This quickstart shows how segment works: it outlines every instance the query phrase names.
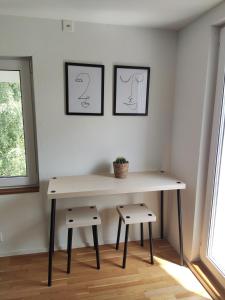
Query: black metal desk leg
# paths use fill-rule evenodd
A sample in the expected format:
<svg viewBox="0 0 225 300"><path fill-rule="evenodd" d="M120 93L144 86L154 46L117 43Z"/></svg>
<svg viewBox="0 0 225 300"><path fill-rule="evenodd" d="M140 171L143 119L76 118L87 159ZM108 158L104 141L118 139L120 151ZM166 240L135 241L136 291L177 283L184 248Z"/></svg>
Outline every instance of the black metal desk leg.
<svg viewBox="0 0 225 300"><path fill-rule="evenodd" d="M178 215L178 219L179 233L179 237L180 253L180 263L183 267L184 264L183 251L183 241L182 224L182 214L181 201L180 190L177 190L177 201Z"/></svg>
<svg viewBox="0 0 225 300"><path fill-rule="evenodd" d="M120 249L119 248L120 237L121 227L122 219L123 218L119 217L118 230L117 235L116 250Z"/></svg>
<svg viewBox="0 0 225 300"><path fill-rule="evenodd" d="M161 208L161 218L160 216L161 220L161 239L165 238L164 237L164 192L162 191L160 192Z"/></svg>
<svg viewBox="0 0 225 300"><path fill-rule="evenodd" d="M56 203L56 199L52 199L51 202L51 212L50 229L49 247L48 265L48 286L51 286L52 280L52 260L54 248L54 244L55 226L55 217Z"/></svg>

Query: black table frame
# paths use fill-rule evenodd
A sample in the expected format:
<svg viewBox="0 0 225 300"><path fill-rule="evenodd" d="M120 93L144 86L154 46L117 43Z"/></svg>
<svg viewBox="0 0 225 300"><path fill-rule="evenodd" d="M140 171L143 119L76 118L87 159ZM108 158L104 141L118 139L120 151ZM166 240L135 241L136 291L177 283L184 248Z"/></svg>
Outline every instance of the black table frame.
<svg viewBox="0 0 225 300"><path fill-rule="evenodd" d="M55 226L56 204L56 200L54 197L51 201L51 207L50 228L49 246L48 263L48 286L52 286L52 266L54 250L55 230ZM178 224L179 240L180 254L180 263L182 267L184 265L183 246L183 241L182 222L182 218L181 197L181 190L177 190L177 202ZM164 191L160 191L160 209L161 217L160 215L161 223L161 239L165 238L164 237Z"/></svg>

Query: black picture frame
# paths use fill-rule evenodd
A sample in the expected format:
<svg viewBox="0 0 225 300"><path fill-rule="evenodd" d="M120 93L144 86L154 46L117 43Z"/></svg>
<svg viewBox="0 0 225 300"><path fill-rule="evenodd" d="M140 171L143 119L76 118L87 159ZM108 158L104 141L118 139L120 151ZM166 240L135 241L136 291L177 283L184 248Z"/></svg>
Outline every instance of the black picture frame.
<svg viewBox="0 0 225 300"><path fill-rule="evenodd" d="M75 63L71 62L65 62L65 82L66 102L66 115L77 115L96 116L103 116L104 114L104 65L98 64ZM88 112L72 111L70 107L70 95L69 91L70 87L69 70L70 67L84 67L84 71L86 67L87 68L97 68L101 70L101 74L100 79L101 77L100 98L100 111L98 112Z"/></svg>
<svg viewBox="0 0 225 300"><path fill-rule="evenodd" d="M113 115L128 116L148 116L149 98L150 77L150 75L151 67L136 66L118 65L114 65L114 83L113 102ZM131 69L143 71L143 70L147 72L147 76L146 80L147 80L146 85L145 96L146 94L145 101L145 109L143 113L139 113L134 111L133 113L131 112L118 112L117 109L117 71L120 69L130 70Z"/></svg>

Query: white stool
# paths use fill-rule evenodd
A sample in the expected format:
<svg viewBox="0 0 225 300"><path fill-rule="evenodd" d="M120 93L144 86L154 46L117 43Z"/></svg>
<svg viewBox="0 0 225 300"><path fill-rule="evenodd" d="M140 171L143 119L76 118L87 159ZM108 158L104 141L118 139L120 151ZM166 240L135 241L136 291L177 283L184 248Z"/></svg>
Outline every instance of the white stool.
<svg viewBox="0 0 225 300"><path fill-rule="evenodd" d="M141 234L141 246L143 246L143 223L148 223L149 231L150 253L151 260L151 264L154 264L153 256L152 235L152 222L156 222L156 217L154 213L148 209L148 208L145 204L141 203L142 204L137 204L125 205L117 206L117 210L119 214L119 220L117 238L116 246L116 250L120 249L119 248L121 226L122 220L125 225L126 225L125 238L124 248L123 261L123 268L126 268L127 246L129 229L129 225L131 224L135 224L139 223L140 224Z"/></svg>
<svg viewBox="0 0 225 300"><path fill-rule="evenodd" d="M67 209L66 218L66 225L68 229L67 254L68 252L67 269L67 273L70 273L71 263L71 254L72 244L73 228L77 228L81 227L92 226L93 237L94 245L96 251L96 255L97 269L100 269L99 249L98 244L98 238L97 225L101 225L101 219L98 213L96 206L91 206L89 207L81 207L71 208Z"/></svg>

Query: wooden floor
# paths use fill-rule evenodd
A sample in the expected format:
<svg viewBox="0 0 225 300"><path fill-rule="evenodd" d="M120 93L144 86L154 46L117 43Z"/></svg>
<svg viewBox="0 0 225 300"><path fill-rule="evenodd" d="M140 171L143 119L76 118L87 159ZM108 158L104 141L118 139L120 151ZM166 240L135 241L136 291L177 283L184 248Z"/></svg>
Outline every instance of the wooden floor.
<svg viewBox="0 0 225 300"><path fill-rule="evenodd" d="M0 258L0 299L34 300L45 299L53 300L88 299L109 300L113 299L122 300L136 299L167 300L181 299L186 300L211 299L203 288L188 268L179 266L179 257L169 244L167 241L154 240L155 252L155 265L149 265L149 254L146 240L144 249L136 242L130 242L128 246L127 268L125 270L121 268L122 256L122 243L119 251L115 251L114 245L106 245L100 247L101 260L101 270L95 270L95 251L91 248L74 249L73 256L72 270L70 275L66 275L66 252L62 251L57 251L54 256L53 287L47 287L47 253L42 254L28 255L4 258Z"/></svg>

